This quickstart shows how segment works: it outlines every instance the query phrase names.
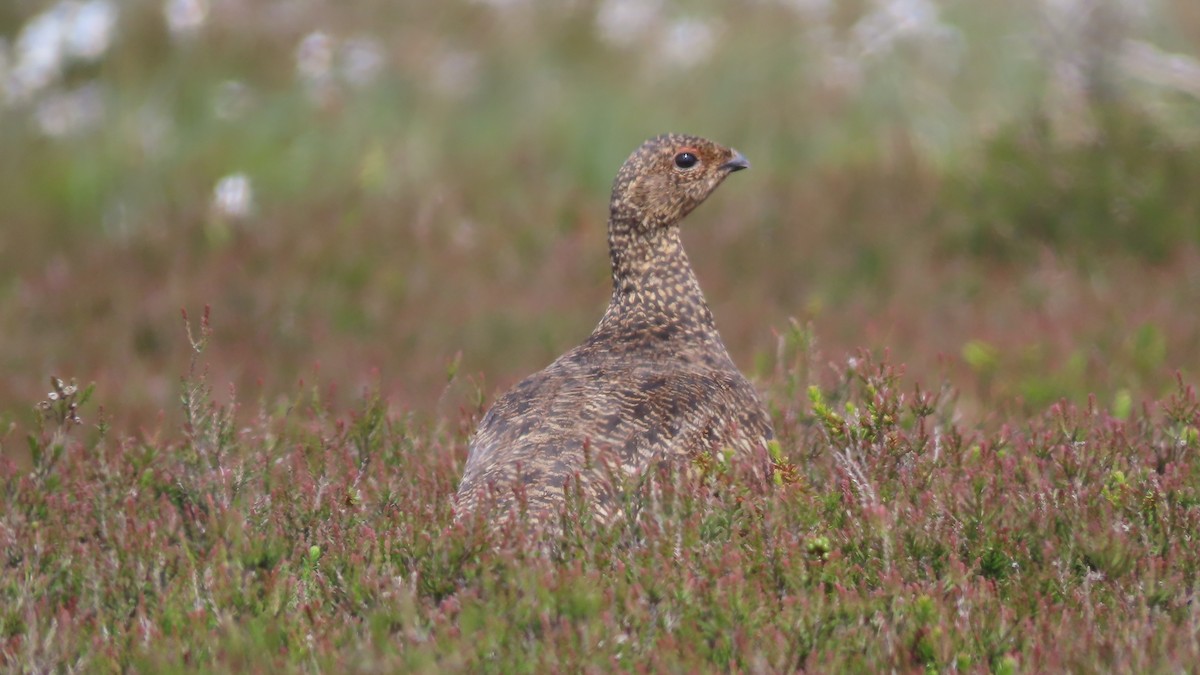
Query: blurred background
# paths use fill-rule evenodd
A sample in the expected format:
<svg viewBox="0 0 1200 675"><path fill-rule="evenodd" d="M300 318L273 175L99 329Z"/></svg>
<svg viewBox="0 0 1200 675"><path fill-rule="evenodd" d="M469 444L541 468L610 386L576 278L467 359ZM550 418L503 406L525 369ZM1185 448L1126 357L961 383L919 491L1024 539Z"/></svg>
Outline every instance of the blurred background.
<svg viewBox="0 0 1200 675"><path fill-rule="evenodd" d="M908 377L934 387L948 381L961 391L960 411L981 418L1093 393L1118 412L1173 387L1177 370L1194 383L1200 363L1200 5L1194 0L759 0L736 3L653 0L441 0L437 2L278 0L6 0L0 11L0 444L15 449L53 375L97 384L93 402L121 433L142 433L177 421L179 383L191 356L180 309L195 322L210 304L214 334L202 358L220 395L232 384L246 414L283 407L299 390L317 385L334 406L353 406L365 389L379 389L393 409L431 417L479 404L583 339L599 319L610 293L605 231L607 195L616 168L643 139L664 131L694 132L740 149L752 162L686 222L684 239L726 341L738 365L767 388L798 342L815 338L820 362L843 363L863 349L906 365Z"/></svg>

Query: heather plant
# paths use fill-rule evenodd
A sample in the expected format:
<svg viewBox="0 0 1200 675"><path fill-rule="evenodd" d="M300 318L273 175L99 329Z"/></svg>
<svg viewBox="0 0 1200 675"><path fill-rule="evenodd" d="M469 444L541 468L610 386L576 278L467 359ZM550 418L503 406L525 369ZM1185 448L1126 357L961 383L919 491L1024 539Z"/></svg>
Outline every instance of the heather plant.
<svg viewBox="0 0 1200 675"><path fill-rule="evenodd" d="M204 421L151 440L68 436L60 461L42 472L51 482L6 461L4 469L2 662L12 668L144 669L691 670L1109 670L1136 672L1185 669L1199 656L1195 533L1200 532L1200 400L1182 379L1173 394L1116 418L1092 401L1081 407L1062 401L1031 417L978 424L959 419L952 390L907 384L901 368L865 353L819 374L784 366L783 375L805 383L795 396L771 400L780 412L782 479L763 481L759 462L719 456L684 465L663 465L626 485L626 517L606 528L589 519L582 500L568 498L558 536L548 539L517 518L496 528L474 515L456 521L452 498L465 456L465 429L389 412L386 400L368 392L355 412L337 413L310 393L263 415L261 424L229 434L219 461L195 461L197 434L210 433ZM194 372L181 383L183 404L207 410L213 406ZM814 364L825 359L811 348L799 361Z"/></svg>
<svg viewBox="0 0 1200 675"><path fill-rule="evenodd" d="M47 394L47 399L37 404L37 433L28 435L28 444L35 477L39 480L45 480L52 472L53 467L61 458L66 448L67 436L71 429L83 423L78 413L79 407L87 402L95 388L89 386L81 392L73 379L69 384L57 377L51 376L50 381L53 390Z"/></svg>

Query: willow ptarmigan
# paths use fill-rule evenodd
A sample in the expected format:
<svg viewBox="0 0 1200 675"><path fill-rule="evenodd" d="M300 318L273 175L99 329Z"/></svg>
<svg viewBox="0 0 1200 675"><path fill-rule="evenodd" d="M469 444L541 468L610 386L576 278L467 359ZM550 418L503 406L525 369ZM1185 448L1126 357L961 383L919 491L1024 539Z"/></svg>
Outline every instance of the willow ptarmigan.
<svg viewBox="0 0 1200 675"><path fill-rule="evenodd" d="M769 418L753 387L731 361L681 243L679 222L732 173L750 167L742 154L700 137L667 133L647 141L630 156L618 173L612 189L608 235L613 282L612 298L603 317L589 338L500 397L482 420L472 441L457 498L460 516L487 502L492 514L503 521L519 502L533 520L555 522L566 499L565 487L580 488L593 517L610 523L620 510L613 476L635 476L661 461L725 449L752 453L774 437Z"/></svg>

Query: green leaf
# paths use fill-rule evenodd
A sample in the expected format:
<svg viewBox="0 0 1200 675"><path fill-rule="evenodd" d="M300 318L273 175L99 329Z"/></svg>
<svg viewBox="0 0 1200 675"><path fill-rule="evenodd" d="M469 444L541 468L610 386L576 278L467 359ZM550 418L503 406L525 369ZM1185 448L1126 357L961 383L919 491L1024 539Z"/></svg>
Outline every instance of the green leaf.
<svg viewBox="0 0 1200 675"><path fill-rule="evenodd" d="M977 372L988 373L993 372L999 364L999 352L993 345L981 340L971 340L962 347L962 356L969 366Z"/></svg>
<svg viewBox="0 0 1200 675"><path fill-rule="evenodd" d="M29 447L33 464L35 466L39 466L41 462L43 451L41 444L33 434L27 434L27 443Z"/></svg>
<svg viewBox="0 0 1200 675"><path fill-rule="evenodd" d="M94 382L89 384L79 393L78 397L77 406L81 407L89 401L93 394L96 386Z"/></svg>

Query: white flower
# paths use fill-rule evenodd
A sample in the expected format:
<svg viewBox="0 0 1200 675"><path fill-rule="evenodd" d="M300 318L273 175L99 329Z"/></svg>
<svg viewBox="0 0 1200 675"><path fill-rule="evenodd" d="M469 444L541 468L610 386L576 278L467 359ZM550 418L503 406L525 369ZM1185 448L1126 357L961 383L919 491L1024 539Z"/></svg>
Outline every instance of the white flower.
<svg viewBox="0 0 1200 675"><path fill-rule="evenodd" d="M23 101L58 78L62 67L65 26L58 5L50 10L36 16L25 24L18 36L14 48L14 64L6 85L8 99L15 101Z"/></svg>
<svg viewBox="0 0 1200 675"><path fill-rule="evenodd" d="M356 86L365 86L374 81L383 67L385 58L384 51L378 40L368 37L358 37L347 40L343 46L340 54L341 66L341 73L347 82Z"/></svg>
<svg viewBox="0 0 1200 675"><path fill-rule="evenodd" d="M235 218L243 218L249 215L253 208L253 189L249 177L242 173L234 173L221 178L214 188L212 205L214 210L220 215Z"/></svg>
<svg viewBox="0 0 1200 675"><path fill-rule="evenodd" d="M921 37L939 40L955 38L957 31L941 21L937 6L928 0L877 0L877 9L860 20L851 29L861 55L887 54L904 38Z"/></svg>
<svg viewBox="0 0 1200 675"><path fill-rule="evenodd" d="M164 16L169 30L173 35L184 35L194 33L206 23L209 12L209 0L164 0L163 7Z"/></svg>
<svg viewBox="0 0 1200 675"><path fill-rule="evenodd" d="M305 36L298 45L295 54L297 74L303 80L310 83L317 83L328 78L333 64L334 52L334 40L325 33L320 31L315 31Z"/></svg>
<svg viewBox="0 0 1200 675"><path fill-rule="evenodd" d="M633 43L650 29L661 13L661 0L604 0L599 9L596 20L597 29L602 40L617 46L627 46Z"/></svg>
<svg viewBox="0 0 1200 675"><path fill-rule="evenodd" d="M106 53L113 41L117 20L117 8L110 0L90 0L81 4L75 3L60 3L67 6L69 17L64 36L66 53L76 58L89 61L97 60Z"/></svg>
<svg viewBox="0 0 1200 675"><path fill-rule="evenodd" d="M63 1L29 20L22 29L14 45L13 64L3 83L7 98L14 102L23 102L55 82L61 74L65 62L70 58L91 61L101 58L112 44L117 18L117 7L109 0L88 0L87 2Z"/></svg>
<svg viewBox="0 0 1200 675"><path fill-rule="evenodd" d="M688 68L699 64L711 54L716 38L717 31L711 23L696 19L683 19L671 23L661 43L660 54L667 63L680 68Z"/></svg>

